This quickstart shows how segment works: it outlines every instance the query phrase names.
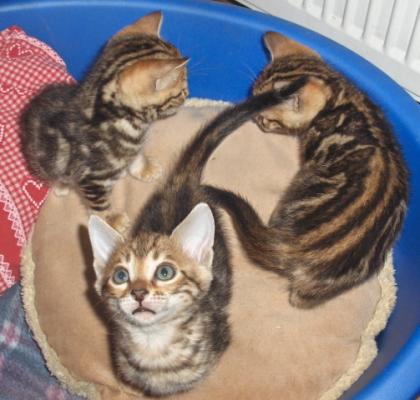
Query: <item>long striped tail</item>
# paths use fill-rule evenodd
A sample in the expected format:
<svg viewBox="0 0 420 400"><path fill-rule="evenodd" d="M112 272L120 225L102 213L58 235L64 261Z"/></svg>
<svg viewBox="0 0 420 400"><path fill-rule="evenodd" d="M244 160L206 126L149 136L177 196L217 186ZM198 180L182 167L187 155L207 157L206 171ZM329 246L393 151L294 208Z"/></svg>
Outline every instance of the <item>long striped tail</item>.
<svg viewBox="0 0 420 400"><path fill-rule="evenodd" d="M227 212L231 218L240 242L247 256L252 262L265 269L272 270L282 273L279 246L279 232L274 228L268 227L261 219L249 202L241 196L230 191L207 185L204 188L207 195L212 201Z"/></svg>
<svg viewBox="0 0 420 400"><path fill-rule="evenodd" d="M252 97L237 105L224 110L205 126L186 147L176 165L172 175L172 179L178 179L182 177L187 180L195 179L195 183L199 184L206 163L211 155L223 140L243 124L256 116L265 110L282 103L299 90L306 84L308 78L304 76L292 82L286 86L278 90L269 91Z"/></svg>

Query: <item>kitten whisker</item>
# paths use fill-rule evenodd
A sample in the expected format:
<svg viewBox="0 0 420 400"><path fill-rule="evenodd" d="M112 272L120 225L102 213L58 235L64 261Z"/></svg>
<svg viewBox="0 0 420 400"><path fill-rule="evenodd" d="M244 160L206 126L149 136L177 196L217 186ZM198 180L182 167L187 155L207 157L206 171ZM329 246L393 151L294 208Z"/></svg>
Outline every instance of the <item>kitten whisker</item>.
<svg viewBox="0 0 420 400"><path fill-rule="evenodd" d="M254 83L256 80L258 76L257 72L253 69L247 64L244 61L240 60L240 63L245 67L246 71L240 71L242 70L237 71L240 72L244 74L249 78L251 79L251 83Z"/></svg>

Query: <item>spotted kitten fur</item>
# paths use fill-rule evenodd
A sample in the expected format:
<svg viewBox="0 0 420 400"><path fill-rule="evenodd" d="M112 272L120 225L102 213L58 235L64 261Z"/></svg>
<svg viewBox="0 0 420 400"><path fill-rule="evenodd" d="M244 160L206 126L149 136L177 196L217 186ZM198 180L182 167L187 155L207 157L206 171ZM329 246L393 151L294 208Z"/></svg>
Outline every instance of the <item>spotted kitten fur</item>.
<svg viewBox="0 0 420 400"><path fill-rule="evenodd" d="M108 313L111 326L111 346L116 369L121 379L135 388L150 395L161 396L189 390L206 376L228 346L230 339L227 311L231 290L231 270L229 253L218 212L200 184L201 175L206 162L215 148L240 125L254 116L260 111L281 101L304 84L304 80L299 80L277 92L269 92L253 98L242 104L224 111L195 137L181 154L171 174L161 189L157 190L146 204L129 233L123 235L97 216L92 216L89 222L89 233L94 255L94 266L97 278L95 287Z"/></svg>
<svg viewBox="0 0 420 400"><path fill-rule="evenodd" d="M229 192L209 187L208 190L215 202L226 209L233 218L242 243L249 257L258 265L286 276L290 282L290 301L292 305L304 308L315 306L363 282L380 269L400 231L407 208L408 188L408 172L397 142L382 113L365 95L329 66L312 50L277 33L269 32L263 37L272 59L257 80L253 89L254 94L281 87L300 77L306 77L309 81L297 94L282 104L260 114L255 120L263 131L297 136L300 147L300 168L276 206L267 225L262 222L253 208L243 199Z"/></svg>
<svg viewBox="0 0 420 400"><path fill-rule="evenodd" d="M51 85L45 88L29 105L22 117L22 147L30 172L41 180L64 187L72 187L79 191L82 197L90 208L97 211L106 210L109 206L109 195L117 179L128 169L131 175L137 178L149 180L159 175L160 167L155 163L146 159L142 152L148 126L155 120L173 114L184 101L188 94L186 76L186 59L182 57L177 49L159 37L162 16L159 11L144 17L117 33L107 44L86 77L80 84L66 85Z"/></svg>

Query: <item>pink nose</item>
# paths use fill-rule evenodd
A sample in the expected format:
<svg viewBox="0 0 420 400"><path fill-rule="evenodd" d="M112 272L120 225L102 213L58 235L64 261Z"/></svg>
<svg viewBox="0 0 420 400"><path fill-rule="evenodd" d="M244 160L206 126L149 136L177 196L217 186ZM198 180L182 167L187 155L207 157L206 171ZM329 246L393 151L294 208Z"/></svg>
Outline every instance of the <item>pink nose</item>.
<svg viewBox="0 0 420 400"><path fill-rule="evenodd" d="M131 293L134 297L135 299L141 303L146 295L148 294L148 290L146 289L140 288L136 288L132 290Z"/></svg>

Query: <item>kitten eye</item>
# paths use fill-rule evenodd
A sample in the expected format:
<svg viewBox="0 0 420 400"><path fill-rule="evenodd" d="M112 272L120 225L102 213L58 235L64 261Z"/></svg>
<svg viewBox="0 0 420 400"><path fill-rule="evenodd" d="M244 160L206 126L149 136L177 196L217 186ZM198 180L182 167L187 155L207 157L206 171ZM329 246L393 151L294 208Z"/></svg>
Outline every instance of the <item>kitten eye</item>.
<svg viewBox="0 0 420 400"><path fill-rule="evenodd" d="M170 280L174 277L176 273L175 269L171 266L166 264L163 264L158 267L155 273L155 277L157 280L166 281Z"/></svg>
<svg viewBox="0 0 420 400"><path fill-rule="evenodd" d="M112 279L114 283L119 285L125 283L129 281L129 275L128 270L122 267L118 267L113 274Z"/></svg>

